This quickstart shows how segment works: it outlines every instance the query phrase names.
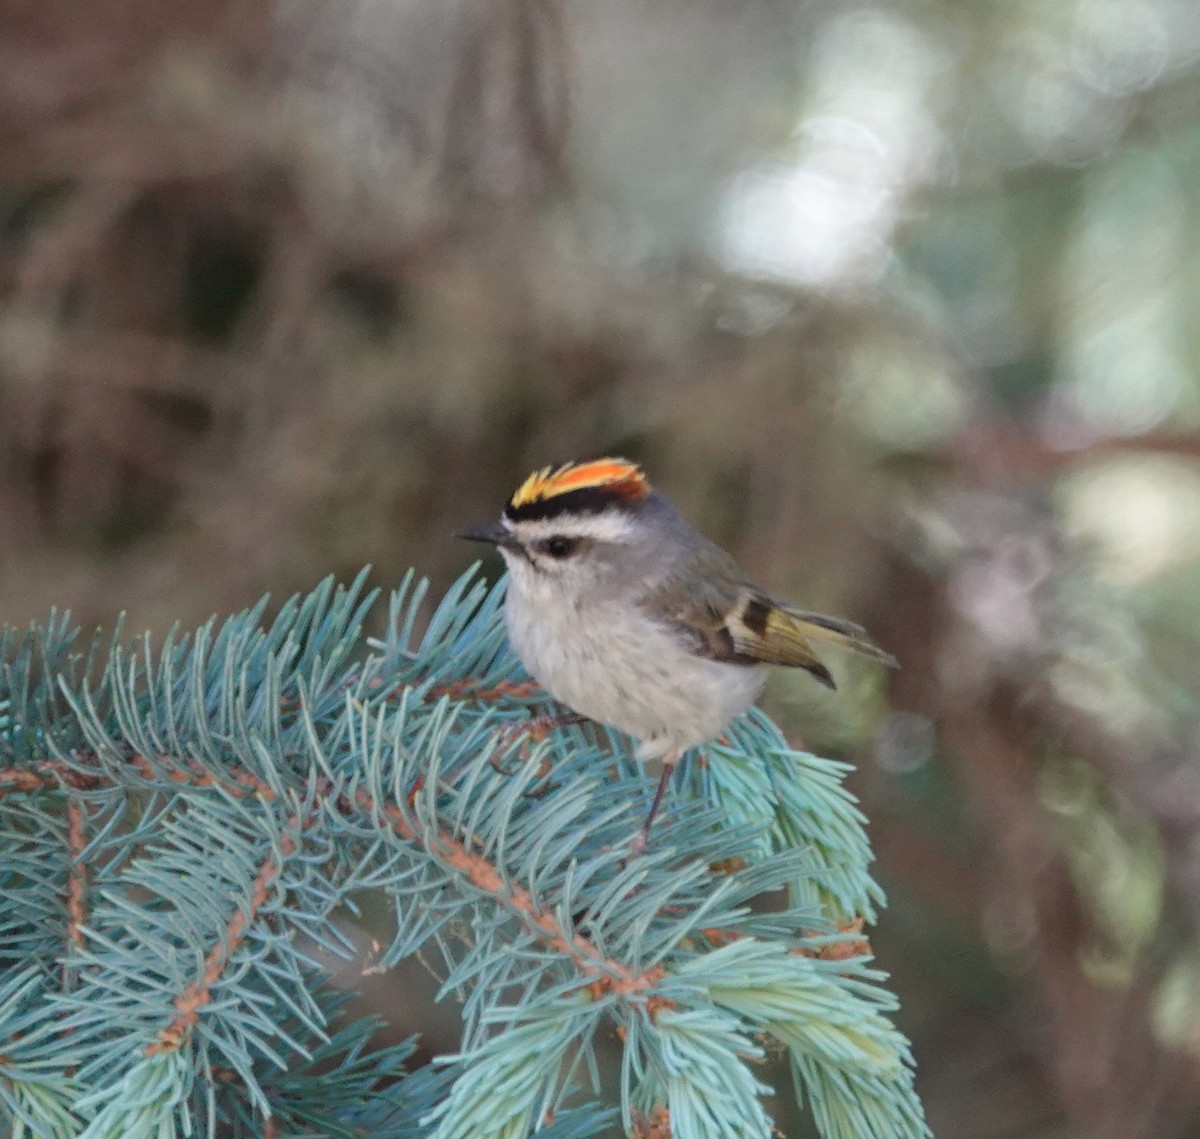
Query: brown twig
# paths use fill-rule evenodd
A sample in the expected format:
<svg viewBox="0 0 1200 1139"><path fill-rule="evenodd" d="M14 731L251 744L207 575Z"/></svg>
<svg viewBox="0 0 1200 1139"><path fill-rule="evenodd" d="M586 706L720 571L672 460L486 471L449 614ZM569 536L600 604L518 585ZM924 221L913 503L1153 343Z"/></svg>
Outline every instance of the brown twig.
<svg viewBox="0 0 1200 1139"><path fill-rule="evenodd" d="M811 949L802 949L795 951L800 955L827 961L842 961L864 956L870 956L873 951L869 940L863 933L865 923L863 918L859 916L849 921L838 923L838 931L844 934L857 935L846 939L830 943Z"/></svg>
<svg viewBox="0 0 1200 1139"><path fill-rule="evenodd" d="M633 1130L632 1135L633 1139L671 1139L672 1133L670 1116L668 1108L664 1105L658 1105L649 1113L634 1111L632 1117Z"/></svg>
<svg viewBox="0 0 1200 1139"><path fill-rule="evenodd" d="M430 844L439 856L478 889L517 917L526 928L550 947L570 958L583 975L583 985L597 999L607 993L642 1002L653 1012L667 1004L662 998L646 995L665 977L664 969L658 967L639 973L602 953L593 942L581 934L565 930L553 914L543 910L529 890L505 880L494 864L443 831L430 837ZM344 796L340 803L343 811L363 811L374 817L382 814L401 837L416 844L423 837L403 809L393 804L381 805L364 789L359 789L352 800Z"/></svg>
<svg viewBox="0 0 1200 1139"><path fill-rule="evenodd" d="M77 949L83 946L83 926L85 919L85 900L89 879L88 867L83 860L83 852L86 845L85 816L82 804L74 797L67 805L68 828L68 840L72 858L67 891L67 908L68 912L67 935L69 943Z"/></svg>
<svg viewBox="0 0 1200 1139"><path fill-rule="evenodd" d="M30 769L20 768L6 768L0 770L0 797L13 793L39 790L48 786L53 787L58 785L58 781L51 777Z"/></svg>
<svg viewBox="0 0 1200 1139"><path fill-rule="evenodd" d="M792 951L795 955L830 961L842 961L873 954L870 942L866 936L857 936L811 948L800 948ZM720 947L740 940L744 935L739 932L718 927L709 927L699 930L700 934L714 945ZM864 928L864 920L861 916L837 925L840 933L860 935ZM819 936L819 931L808 931L808 936Z"/></svg>
<svg viewBox="0 0 1200 1139"><path fill-rule="evenodd" d="M491 686L485 686L477 678L465 678L430 688L425 695L425 701L434 701L444 697L457 700L486 703L507 699L528 699L541 691L538 685L531 681L515 682L504 682ZM413 686L406 683L399 683L383 697L388 700L398 699ZM384 687L385 682L378 678L370 682L370 687L377 690Z"/></svg>
<svg viewBox="0 0 1200 1139"><path fill-rule="evenodd" d="M259 795L270 801L274 800L275 792L266 782L243 767L233 767L228 770L228 780L221 780L213 773L194 763L173 767L157 766L145 756L135 755L130 762L148 779L153 779L160 773L171 782L202 788L219 786L232 796L239 798L248 795Z"/></svg>
<svg viewBox="0 0 1200 1139"><path fill-rule="evenodd" d="M483 687L478 680L468 678L432 688L427 693L427 699L435 700L445 696L458 700L469 700L475 702L494 702L505 698L525 699L535 695L541 690L533 681L515 682L502 682L493 686Z"/></svg>
<svg viewBox="0 0 1200 1139"><path fill-rule="evenodd" d="M291 834L285 834L280 841L277 858L274 853L262 862L252 883L248 908L237 910L227 925L224 936L207 956L201 978L190 983L175 1000L176 1015L146 1050L147 1055L176 1051L187 1041L198 1020L200 1011L210 1002L213 987L219 980L230 959L240 946L248 929L266 900L270 889L282 871L284 860L297 850L299 841ZM288 827L297 833L304 828L305 820L293 816Z"/></svg>
<svg viewBox="0 0 1200 1139"><path fill-rule="evenodd" d="M32 767L12 767L0 769L0 798L12 793L59 789L64 785L77 790L90 790L102 785L105 779L98 773L94 775L79 771L62 761L49 759L38 762Z"/></svg>
<svg viewBox="0 0 1200 1139"><path fill-rule="evenodd" d="M227 770L228 780L223 780L197 763L160 756L158 765L146 756L135 754L129 762L147 779L165 778L173 783L201 788L220 786L232 796L260 795L271 801L276 796L270 785L245 767L234 767ZM0 799L9 794L54 789L64 785L80 790L94 789L104 784L105 778L98 772L94 774L81 772L60 760L46 759L31 767L0 767ZM429 689L425 699L435 700L444 696L454 700L493 702L505 699L526 699L541 691L533 681L504 682L488 687L476 678L465 678ZM377 681L374 686L379 688L383 683Z"/></svg>

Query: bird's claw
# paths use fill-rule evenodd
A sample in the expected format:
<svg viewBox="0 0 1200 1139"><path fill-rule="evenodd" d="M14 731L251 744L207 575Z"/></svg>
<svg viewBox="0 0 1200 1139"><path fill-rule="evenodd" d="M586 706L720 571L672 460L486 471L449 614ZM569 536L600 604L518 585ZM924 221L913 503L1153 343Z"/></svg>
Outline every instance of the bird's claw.
<svg viewBox="0 0 1200 1139"><path fill-rule="evenodd" d="M544 740L556 728L584 722L587 718L575 713L561 715L547 714L539 715L522 722L506 726L499 731L499 737L489 756L489 762L496 772L506 777L516 774L518 768L507 769L503 766L499 757L514 742L519 739L518 758L520 763L526 763L531 757L533 748ZM553 768L549 758L544 756L537 772L537 779L544 780ZM551 789L551 785L545 784L525 793L531 797L541 797Z"/></svg>

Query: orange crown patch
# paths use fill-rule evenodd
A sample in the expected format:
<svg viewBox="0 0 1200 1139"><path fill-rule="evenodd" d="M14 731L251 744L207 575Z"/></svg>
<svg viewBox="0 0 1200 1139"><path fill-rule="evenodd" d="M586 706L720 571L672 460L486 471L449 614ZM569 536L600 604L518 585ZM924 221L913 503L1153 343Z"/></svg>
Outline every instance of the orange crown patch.
<svg viewBox="0 0 1200 1139"><path fill-rule="evenodd" d="M637 465L623 459L609 457L581 463L568 463L555 467L547 467L533 473L522 483L510 500L509 509L516 510L572 492L586 490L599 490L609 495L634 501L642 499L651 492L648 480Z"/></svg>

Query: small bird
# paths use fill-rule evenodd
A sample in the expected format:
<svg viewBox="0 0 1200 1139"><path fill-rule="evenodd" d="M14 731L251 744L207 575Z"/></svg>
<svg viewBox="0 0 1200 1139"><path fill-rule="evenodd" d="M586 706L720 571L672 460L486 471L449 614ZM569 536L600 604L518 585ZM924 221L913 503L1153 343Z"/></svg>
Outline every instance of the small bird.
<svg viewBox="0 0 1200 1139"><path fill-rule="evenodd" d="M635 853L643 850L674 768L686 750L715 739L732 719L749 709L764 689L769 663L801 667L832 690L835 680L814 651L813 642L835 645L895 667L896 659L871 643L861 626L774 600L750 582L728 554L695 530L669 500L653 489L637 464L613 457L547 467L531 474L513 494L497 523L470 528L456 536L497 546L509 573L504 612L509 641L525 668L556 700L578 714L625 732L639 742L638 759L662 761L662 773L653 804L632 846Z"/></svg>

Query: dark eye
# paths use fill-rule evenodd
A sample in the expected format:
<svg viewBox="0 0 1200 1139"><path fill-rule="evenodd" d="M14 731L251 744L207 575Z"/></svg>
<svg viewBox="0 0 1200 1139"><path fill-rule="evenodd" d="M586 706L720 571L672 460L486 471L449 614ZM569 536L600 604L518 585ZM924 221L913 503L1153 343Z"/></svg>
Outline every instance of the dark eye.
<svg viewBox="0 0 1200 1139"><path fill-rule="evenodd" d="M541 545L542 550L550 556L556 559L564 559L575 553L579 546L579 539L565 536L560 535L547 538Z"/></svg>

